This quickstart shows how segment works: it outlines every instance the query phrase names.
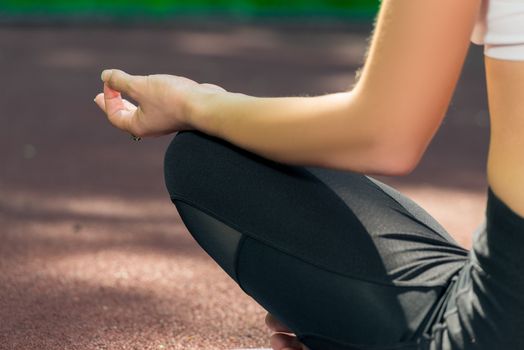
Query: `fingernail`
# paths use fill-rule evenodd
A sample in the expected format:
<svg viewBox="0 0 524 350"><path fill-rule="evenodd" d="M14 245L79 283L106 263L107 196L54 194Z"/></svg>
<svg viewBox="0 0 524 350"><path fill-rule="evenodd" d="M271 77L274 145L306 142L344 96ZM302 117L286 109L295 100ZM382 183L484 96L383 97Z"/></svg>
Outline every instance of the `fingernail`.
<svg viewBox="0 0 524 350"><path fill-rule="evenodd" d="M112 70L108 69L110 70L104 70L101 75L101 80L105 82L108 80L111 75L112 71Z"/></svg>

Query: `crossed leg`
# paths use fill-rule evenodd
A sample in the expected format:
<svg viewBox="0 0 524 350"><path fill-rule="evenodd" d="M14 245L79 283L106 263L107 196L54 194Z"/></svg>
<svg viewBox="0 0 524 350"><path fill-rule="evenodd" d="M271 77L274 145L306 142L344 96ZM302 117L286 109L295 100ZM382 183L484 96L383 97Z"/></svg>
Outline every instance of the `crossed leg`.
<svg viewBox="0 0 524 350"><path fill-rule="evenodd" d="M456 244L446 231L423 209L394 189L368 176L329 169L298 167L273 162L234 146L223 140L195 131L177 133L167 151L165 159L165 180L170 196L188 230L202 247L239 285L250 296L297 336L298 340L313 350L417 348L418 340L430 323L452 279L468 261L468 252Z"/></svg>

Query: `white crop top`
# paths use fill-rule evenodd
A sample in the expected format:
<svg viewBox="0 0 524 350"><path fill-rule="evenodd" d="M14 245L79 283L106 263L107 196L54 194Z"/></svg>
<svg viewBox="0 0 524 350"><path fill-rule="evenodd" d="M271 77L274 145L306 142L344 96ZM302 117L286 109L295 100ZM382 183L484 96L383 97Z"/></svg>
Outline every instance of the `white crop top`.
<svg viewBox="0 0 524 350"><path fill-rule="evenodd" d="M485 55L495 58L509 60L524 60L524 0L482 0L482 6L472 36L471 41L476 44L480 45L484 45L484 51Z"/></svg>

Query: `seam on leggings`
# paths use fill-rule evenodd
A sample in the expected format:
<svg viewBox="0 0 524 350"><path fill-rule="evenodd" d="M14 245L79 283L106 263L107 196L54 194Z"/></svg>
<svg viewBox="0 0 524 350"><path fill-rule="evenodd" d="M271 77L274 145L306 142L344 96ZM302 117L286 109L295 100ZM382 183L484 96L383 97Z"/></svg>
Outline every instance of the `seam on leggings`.
<svg viewBox="0 0 524 350"><path fill-rule="evenodd" d="M372 180L369 176L362 174L365 179L370 185L379 190L385 195L390 198L402 208L406 211L404 213L396 208L392 209L402 215L407 216L429 230L437 235L447 243L456 248L460 249L465 254L459 258L462 262L466 263L468 259L467 256L469 251L458 245L451 235L442 227L444 231L450 239L449 239L419 219L401 203L373 181L379 181L375 179ZM448 282L449 281L433 282L435 283L427 282L423 283L419 282L415 284L410 282L401 281L397 281L391 285L419 287L446 287ZM352 212L354 211L349 206L326 182L306 168L302 169L320 182L340 200L345 207ZM355 217L361 225L365 228L365 226L355 214ZM396 191L393 187L392 189Z"/></svg>
<svg viewBox="0 0 524 350"><path fill-rule="evenodd" d="M320 269L334 274L372 284L395 288L424 288L433 289L437 287L443 287L447 285L447 283L431 283L415 284L408 282L401 281L395 282L399 284L385 283L381 281L376 281L346 274L341 273L307 260L299 256L294 255L286 249L275 245L273 243L237 226L237 225L222 217L211 210L201 206L193 201L175 193L170 195L171 201L179 200L189 205L210 215L216 219L238 231L240 233L252 239L265 244L272 248L280 251L288 255Z"/></svg>
<svg viewBox="0 0 524 350"><path fill-rule="evenodd" d="M361 174L370 185L379 190L385 195L390 198L401 207L409 214L409 218L415 221L421 225L425 227L436 234L447 242L452 244L458 247L463 250L465 248L460 247L450 234L442 227L445 233L446 232L450 239L444 236L436 230L420 220L400 202L388 193L372 180L379 181L375 179L371 180L370 176L363 174ZM313 177L319 181L338 198L339 198L348 209L352 211L352 210L344 200L324 181L321 178L314 174L306 168L302 168L307 172ZM362 223L361 224L365 227Z"/></svg>
<svg viewBox="0 0 524 350"><path fill-rule="evenodd" d="M444 227L441 227L449 238L442 235L442 234L419 219L407 208L400 202L395 198L388 193L381 187L373 181L380 181L376 179L371 179L369 176L365 175L366 180L372 184L383 193L389 197L393 200L399 205L408 213L410 218L414 220L418 223L429 229L445 240L446 242L451 243L456 246L467 252L469 251L459 245L456 241L451 235ZM386 185L390 187L394 190L398 192L396 189L386 184ZM420 208L425 210L422 207Z"/></svg>
<svg viewBox="0 0 524 350"><path fill-rule="evenodd" d="M238 265L240 252L243 246L246 239L246 235L242 234L241 233L241 237L237 246L235 253L234 263L234 267L235 271L234 272L237 283L242 290L248 294L241 284L238 271Z"/></svg>
<svg viewBox="0 0 524 350"><path fill-rule="evenodd" d="M441 227L440 227L444 232L445 236L440 232L424 222L416 217L414 214L394 197L388 193L374 181L382 182L369 176L365 175L367 181L371 183L383 193L387 196L393 200L405 210L410 216L410 218L416 221L433 232L435 233L447 242L452 244L466 252L470 251L459 245L453 236L441 225L437 222ZM399 192L398 190L393 187L387 184L383 184L389 187L393 190ZM420 208L425 211L425 209L421 207ZM418 203L414 203L418 205Z"/></svg>

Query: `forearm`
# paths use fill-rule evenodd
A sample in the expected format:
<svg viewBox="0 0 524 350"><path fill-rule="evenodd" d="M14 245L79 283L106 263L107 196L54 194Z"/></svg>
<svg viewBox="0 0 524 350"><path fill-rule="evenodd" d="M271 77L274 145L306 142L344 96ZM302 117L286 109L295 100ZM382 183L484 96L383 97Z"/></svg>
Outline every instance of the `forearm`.
<svg viewBox="0 0 524 350"><path fill-rule="evenodd" d="M367 115L352 92L346 92L314 97L259 98L241 94L229 93L211 95L192 114L190 124L195 128L204 132L224 139L247 150L273 160L289 164L335 168L370 174L385 173L380 159L377 139L379 130L372 127Z"/></svg>

